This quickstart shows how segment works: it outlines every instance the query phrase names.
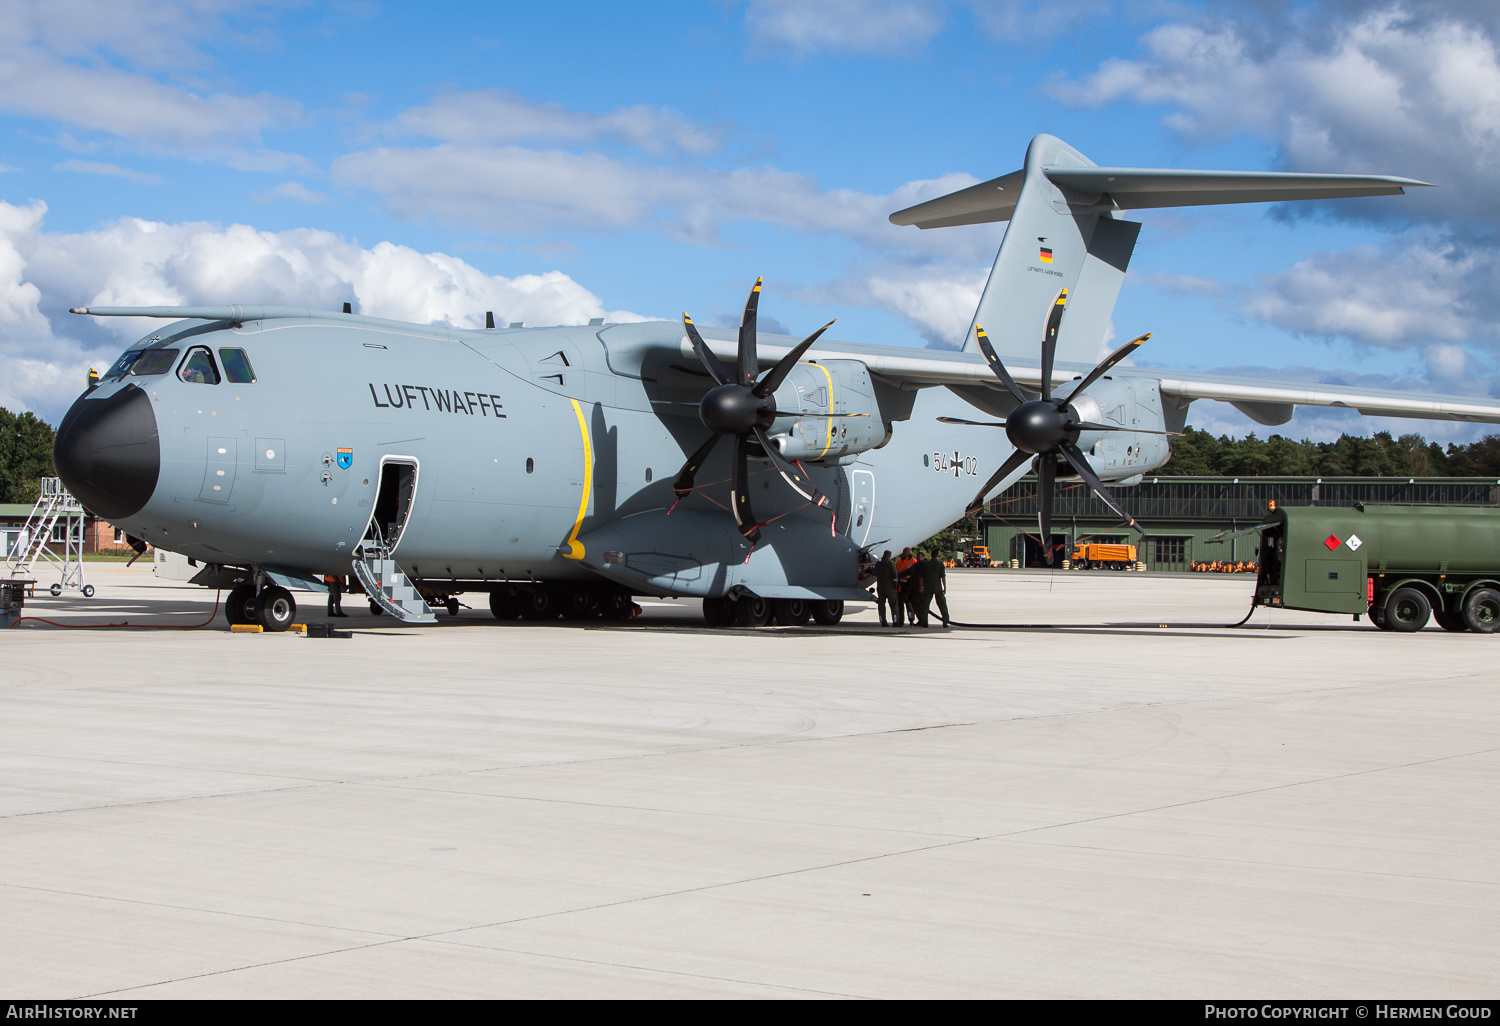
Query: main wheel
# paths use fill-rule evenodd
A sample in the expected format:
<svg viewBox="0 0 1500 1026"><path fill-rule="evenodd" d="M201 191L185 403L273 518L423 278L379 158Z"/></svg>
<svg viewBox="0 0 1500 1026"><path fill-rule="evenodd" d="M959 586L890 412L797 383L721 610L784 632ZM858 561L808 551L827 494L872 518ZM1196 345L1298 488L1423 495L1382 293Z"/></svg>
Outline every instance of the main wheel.
<svg viewBox="0 0 1500 1026"><path fill-rule="evenodd" d="M810 604L806 600L798 599L779 599L773 601L773 616L777 625L784 626L801 626L807 623L811 616Z"/></svg>
<svg viewBox="0 0 1500 1026"><path fill-rule="evenodd" d="M1488 588L1481 588L1469 593L1463 604L1462 616L1467 628L1478 633L1493 633L1500 629L1500 591Z"/></svg>
<svg viewBox="0 0 1500 1026"><path fill-rule="evenodd" d="M598 609L597 597L589 591L579 589L566 593L559 604L563 618L570 620L582 620L589 619L597 615Z"/></svg>
<svg viewBox="0 0 1500 1026"><path fill-rule="evenodd" d="M733 626L735 619L733 601L727 598L718 597L716 598L704 598L703 603L704 616L708 626L719 627L728 627Z"/></svg>
<svg viewBox="0 0 1500 1026"><path fill-rule="evenodd" d="M502 586L491 591L489 599L490 607L494 616L501 620L511 620L521 616L521 606L516 596L506 587Z"/></svg>
<svg viewBox="0 0 1500 1026"><path fill-rule="evenodd" d="M771 604L769 600L758 596L745 595L733 602L735 624L742 627L763 627L769 622L771 615Z"/></svg>
<svg viewBox="0 0 1500 1026"><path fill-rule="evenodd" d="M266 632L283 632L291 625L296 613L296 603L290 591L279 586L271 586L261 590L255 601L256 620Z"/></svg>
<svg viewBox="0 0 1500 1026"><path fill-rule="evenodd" d="M1469 629L1461 613L1452 613L1439 609L1433 609L1433 618L1443 630L1456 633L1465 632Z"/></svg>
<svg viewBox="0 0 1500 1026"><path fill-rule="evenodd" d="M612 593L607 595L601 600L600 607L602 614L606 619L614 621L630 621L633 608L633 603L629 595L617 593Z"/></svg>
<svg viewBox="0 0 1500 1026"><path fill-rule="evenodd" d="M812 602L811 607L813 619L819 624L825 626L831 626L839 623L844 613L844 600L824 600Z"/></svg>
<svg viewBox="0 0 1500 1026"><path fill-rule="evenodd" d="M1415 632L1425 627L1431 617L1431 604L1424 593L1414 588L1405 587L1394 590L1387 601L1385 609L1385 620L1389 629L1399 632Z"/></svg>
<svg viewBox="0 0 1500 1026"><path fill-rule="evenodd" d="M254 608L256 595L254 586L248 583L239 585L232 589L224 602L224 615L229 625L248 625L256 622Z"/></svg>
<svg viewBox="0 0 1500 1026"><path fill-rule="evenodd" d="M554 594L542 589L537 589L521 596L521 614L523 618L535 621L544 621L558 618L559 604Z"/></svg>

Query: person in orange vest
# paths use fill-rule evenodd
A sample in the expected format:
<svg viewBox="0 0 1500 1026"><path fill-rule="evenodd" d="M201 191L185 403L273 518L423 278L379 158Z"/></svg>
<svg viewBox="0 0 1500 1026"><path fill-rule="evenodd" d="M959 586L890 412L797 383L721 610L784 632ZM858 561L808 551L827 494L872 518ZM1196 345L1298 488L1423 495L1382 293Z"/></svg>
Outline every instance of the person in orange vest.
<svg viewBox="0 0 1500 1026"><path fill-rule="evenodd" d="M907 621L914 626L918 621L916 607L917 595L921 584L912 572L918 561L910 546L906 546L895 563L898 575L901 606ZM902 621L898 618L898 624Z"/></svg>
<svg viewBox="0 0 1500 1026"><path fill-rule="evenodd" d="M344 580L342 576L325 576L323 578L328 587L327 615L333 617L345 617L349 614L344 613L341 606L341 596L344 590Z"/></svg>

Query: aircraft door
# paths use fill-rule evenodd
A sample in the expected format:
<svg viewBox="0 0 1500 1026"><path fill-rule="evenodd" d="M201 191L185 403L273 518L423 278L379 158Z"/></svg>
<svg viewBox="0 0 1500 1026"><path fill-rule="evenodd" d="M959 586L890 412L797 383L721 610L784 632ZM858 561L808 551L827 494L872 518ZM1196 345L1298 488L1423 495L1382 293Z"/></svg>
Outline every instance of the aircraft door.
<svg viewBox="0 0 1500 1026"><path fill-rule="evenodd" d="M365 542L374 546L382 546L394 555L412 509L418 477L419 466L416 458L387 456L382 459L374 510L365 534Z"/></svg>
<svg viewBox="0 0 1500 1026"><path fill-rule="evenodd" d="M872 471L864 469L855 469L850 476L852 496L850 520L847 534L851 541L860 548L864 548L868 540L873 524L873 511L875 491L874 476Z"/></svg>
<svg viewBox="0 0 1500 1026"><path fill-rule="evenodd" d="M199 500L226 505L230 499L235 481L237 461L237 440L232 437L208 437L205 473L199 496Z"/></svg>

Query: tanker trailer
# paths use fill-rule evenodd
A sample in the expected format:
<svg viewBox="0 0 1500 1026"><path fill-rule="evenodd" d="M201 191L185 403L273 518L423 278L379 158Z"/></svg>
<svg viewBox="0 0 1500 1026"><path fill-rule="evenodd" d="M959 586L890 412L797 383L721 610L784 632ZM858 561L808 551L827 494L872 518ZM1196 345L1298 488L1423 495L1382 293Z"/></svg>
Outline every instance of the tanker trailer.
<svg viewBox="0 0 1500 1026"><path fill-rule="evenodd" d="M1492 633L1500 628L1500 507L1356 504L1352 507L1274 507L1261 524L1242 533L1261 533L1261 555L1256 587L1256 604L1289 609L1367 615L1381 629L1404 632L1421 630L1433 617L1444 630Z"/></svg>

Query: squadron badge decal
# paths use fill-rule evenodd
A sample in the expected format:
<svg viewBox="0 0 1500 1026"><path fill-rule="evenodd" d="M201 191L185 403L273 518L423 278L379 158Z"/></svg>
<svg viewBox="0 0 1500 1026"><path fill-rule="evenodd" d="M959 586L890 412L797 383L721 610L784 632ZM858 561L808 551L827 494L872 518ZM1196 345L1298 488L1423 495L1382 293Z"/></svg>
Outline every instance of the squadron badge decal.
<svg viewBox="0 0 1500 1026"><path fill-rule="evenodd" d="M352 448L338 448L336 454L336 461L340 469L347 470L352 466L353 456L353 452Z"/></svg>

